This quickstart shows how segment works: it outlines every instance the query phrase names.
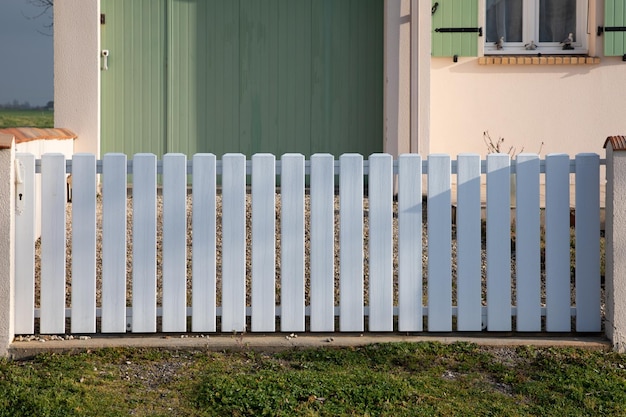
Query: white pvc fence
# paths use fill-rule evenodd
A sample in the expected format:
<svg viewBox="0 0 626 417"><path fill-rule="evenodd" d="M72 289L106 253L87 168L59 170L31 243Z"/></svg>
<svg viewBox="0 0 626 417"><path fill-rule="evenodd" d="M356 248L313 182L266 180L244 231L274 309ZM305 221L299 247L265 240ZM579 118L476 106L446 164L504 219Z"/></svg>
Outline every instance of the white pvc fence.
<svg viewBox="0 0 626 417"><path fill-rule="evenodd" d="M483 162L478 155L462 154L455 162L447 155L431 155L424 162L418 154L407 154L394 161L390 155L374 154L365 162L360 154L345 154L336 161L331 155L316 154L307 162L301 154L286 154L278 161L270 154L257 154L249 161L241 154L226 154L220 162L211 154L196 154L190 162L181 154L166 154L161 162L152 154L136 154L131 162L123 154L108 154L100 161L90 154L77 154L68 162L61 154L47 154L38 162L32 155L18 153L16 237L16 334L34 333L37 318L40 333L66 333L66 317L72 333L173 332L226 332L250 330L257 332L322 332L400 331L404 332L499 331L597 332L601 330L600 285L599 156L584 153L571 160L564 154L549 155L542 161L537 155L521 154L512 165L507 154L491 154ZM35 300L34 176L42 175L41 296ZM71 285L66 284L66 176L70 171L73 179ZM570 270L570 173L575 175L575 275ZM102 197L102 269L96 266L96 200L99 174ZM127 186L132 177L132 272L127 283ZM246 206L247 180L251 187L251 277L247 277L247 239ZM516 180L515 254L511 248L511 172ZM481 231L481 175L487 175L486 232ZM157 242L157 183L162 187L162 241ZM545 174L545 228L540 218L540 176ZM191 266L186 259L188 215L191 219L193 240ZM427 175L427 223L423 224L422 175ZM456 225L451 222L452 177L457 185ZM280 233L276 234L276 194L280 194ZM186 199L189 174L192 186L192 211L188 212ZM364 281L364 249L369 249L368 276ZM340 210L335 211L335 186L338 175ZM279 271L275 266L277 238L281 247ZM222 216L216 216L216 196L221 194ZM545 232L545 251L540 250L542 227ZM422 228L427 229L427 247L423 247ZM306 192L310 199L310 216L305 207ZM364 235L365 216L368 221L367 246ZM157 290L162 288L162 301L157 306ZM339 269L335 272L335 255L339 251ZM127 300L127 285L132 285L132 298ZM512 276L512 255L515 255L515 280ZM481 261L481 248L486 249L486 262ZM428 258L423 278L423 252ZM339 242L335 244L335 227L339 227ZM309 221L310 236L305 235L305 222ZM97 292L101 292L101 304L96 306ZM221 244L216 239L221 221ZM392 226L397 215L397 235ZM397 189L397 210L393 207ZM281 303L275 302L279 290Z"/></svg>

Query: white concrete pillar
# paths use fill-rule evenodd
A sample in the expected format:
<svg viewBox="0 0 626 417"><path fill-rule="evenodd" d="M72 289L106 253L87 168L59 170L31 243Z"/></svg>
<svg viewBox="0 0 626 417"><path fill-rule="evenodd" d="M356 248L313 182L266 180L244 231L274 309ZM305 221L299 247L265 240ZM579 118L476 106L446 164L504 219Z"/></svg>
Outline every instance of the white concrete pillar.
<svg viewBox="0 0 626 417"><path fill-rule="evenodd" d="M606 257L605 280L606 303L605 314L605 328L606 336L611 340L614 350L621 352L626 352L626 138L622 136L615 136L607 139L605 144L607 161L606 172Z"/></svg>
<svg viewBox="0 0 626 417"><path fill-rule="evenodd" d="M410 152L419 153L423 156L430 154L430 85L431 55L431 29L432 23L431 2L412 0L411 7L411 127Z"/></svg>
<svg viewBox="0 0 626 417"><path fill-rule="evenodd" d="M7 356L9 346L14 337L14 288L15 276L14 253L14 218L15 208L14 193L15 169L14 165L15 155L14 137L12 135L0 134L0 356Z"/></svg>
<svg viewBox="0 0 626 417"><path fill-rule="evenodd" d="M54 0L54 95L55 101L54 122L56 127L70 128L78 137L74 144L74 153L84 152L99 155L100 147L100 11L100 0Z"/></svg>
<svg viewBox="0 0 626 417"><path fill-rule="evenodd" d="M385 14L384 73L385 80L384 87L384 139L383 150L396 158L401 154L410 152L411 118L411 10L411 0L385 0Z"/></svg>

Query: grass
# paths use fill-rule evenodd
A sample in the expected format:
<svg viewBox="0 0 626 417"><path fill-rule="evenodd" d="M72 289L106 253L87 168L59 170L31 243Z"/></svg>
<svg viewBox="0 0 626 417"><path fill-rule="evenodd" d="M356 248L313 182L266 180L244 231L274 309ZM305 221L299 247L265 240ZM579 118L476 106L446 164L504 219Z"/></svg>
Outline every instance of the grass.
<svg viewBox="0 0 626 417"><path fill-rule="evenodd" d="M339 415L424 416L532 416L564 416L626 415L626 356L608 352L568 349L522 347L516 348L486 348L466 343L445 344L431 343L378 344L352 348L326 348L295 350L272 354L251 351L235 352L176 351L125 349L106 349L77 354L45 354L25 362L0 360L0 416L172 415L193 416L335 416Z"/></svg>
<svg viewBox="0 0 626 417"><path fill-rule="evenodd" d="M44 110L24 110L0 109L0 128L23 127L27 127L50 128L54 126L54 114L52 111Z"/></svg>

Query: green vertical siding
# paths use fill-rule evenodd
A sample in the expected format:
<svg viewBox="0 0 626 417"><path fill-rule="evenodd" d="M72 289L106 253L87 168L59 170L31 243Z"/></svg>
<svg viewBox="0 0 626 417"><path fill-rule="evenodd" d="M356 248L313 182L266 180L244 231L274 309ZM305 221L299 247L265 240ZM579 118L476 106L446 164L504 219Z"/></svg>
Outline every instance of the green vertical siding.
<svg viewBox="0 0 626 417"><path fill-rule="evenodd" d="M211 152L218 155L235 150L239 147L239 2L226 0L171 0L169 41L170 57L170 99L168 104L170 124L168 150L184 153L190 156L199 152Z"/></svg>
<svg viewBox="0 0 626 417"><path fill-rule="evenodd" d="M240 151L248 155L260 152L272 152L277 148L278 132L278 116L277 111L278 95L278 15L277 0L240 0L240 116Z"/></svg>
<svg viewBox="0 0 626 417"><path fill-rule="evenodd" d="M432 56L477 56L478 50L478 33L444 33L436 32L435 29L440 28L474 28L478 27L478 0L439 0L436 2L433 0L432 4L439 3L436 11L432 16Z"/></svg>
<svg viewBox="0 0 626 417"><path fill-rule="evenodd" d="M604 27L621 27L626 26L626 0L605 0L605 16ZM604 31L604 39L605 55L610 56L621 56L626 54L626 32L619 31L615 32L609 31Z"/></svg>
<svg viewBox="0 0 626 417"><path fill-rule="evenodd" d="M165 148L166 130L165 105L166 100L165 65L165 0L107 0L102 2L101 11L106 17L106 24L101 26L102 40L102 48L110 51L108 62L109 71L102 71L102 152L121 152L131 155L135 153L148 151L162 154Z"/></svg>
<svg viewBox="0 0 626 417"><path fill-rule="evenodd" d="M135 116L122 119L124 127L118 126L121 119L114 113L103 110L103 151L129 152L130 148L161 155L165 152L181 152L190 156L198 152L213 152L219 157L228 152L241 152L249 156L259 152L282 153L299 152L308 156L314 152L327 152L338 155L344 152L359 152L365 154L382 151L383 93L383 0L102 0L103 12L109 14L103 32L103 48L106 41L130 56L119 75L113 71L103 74L103 90L114 76L127 83L133 80L149 85L150 93L122 88L103 96L103 106L114 110L124 107ZM156 16L151 12L141 18L148 22L155 18L154 29L140 28L128 16L148 8L160 10ZM123 133L157 123L159 131L143 142ZM131 31L136 39L150 39L151 45L146 51L144 43L128 43L120 33ZM144 48L142 53L133 55L134 48ZM139 104L135 97L142 97Z"/></svg>
<svg viewBox="0 0 626 417"><path fill-rule="evenodd" d="M311 44L312 35L311 0L278 0L278 81L278 99L277 103L278 139L276 146L276 155L290 152L311 153Z"/></svg>
<svg viewBox="0 0 626 417"><path fill-rule="evenodd" d="M375 0L312 0L312 17L313 34L312 43L312 133L311 152L327 152L337 155L348 152L358 152L365 155L382 151L382 131L383 63L382 59L383 41L382 10L383 2Z"/></svg>

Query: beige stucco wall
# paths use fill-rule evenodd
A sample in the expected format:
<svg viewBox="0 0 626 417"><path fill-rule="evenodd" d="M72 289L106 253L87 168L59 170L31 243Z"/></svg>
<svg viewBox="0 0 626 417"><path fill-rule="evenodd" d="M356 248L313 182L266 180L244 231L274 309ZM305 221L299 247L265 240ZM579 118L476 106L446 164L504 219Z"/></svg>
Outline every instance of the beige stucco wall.
<svg viewBox="0 0 626 417"><path fill-rule="evenodd" d="M493 139L504 137L508 146L524 147L526 152L538 152L541 142L545 143L542 154L560 152L572 154L583 152L595 152L601 154L603 141L607 136L626 133L626 63L615 57L602 57L599 65L518 65L512 66L498 65L478 65L478 59L461 59L456 64L450 59L439 58L432 60L431 111L431 130L430 151L444 153L477 152L485 155L486 149L482 138L483 131L488 131Z"/></svg>
<svg viewBox="0 0 626 417"><path fill-rule="evenodd" d="M55 0L54 7L54 67L55 127L69 128L77 134L78 138L75 142L74 151L99 154L100 124L100 0Z"/></svg>
<svg viewBox="0 0 626 417"><path fill-rule="evenodd" d="M589 18L590 54L600 58L600 63L593 65L479 65L479 58L460 58L457 64L450 58L433 58L431 68L431 123L430 151L447 153L474 152L484 155L487 149L483 141L483 131L489 131L492 138L505 137L505 145L525 148L525 152L538 152L543 141L542 155L554 152L564 152L572 155L581 152L604 153L602 146L606 136L626 134L626 63L619 57L602 57L603 38L595 35L595 28L603 23L602 2L592 1Z"/></svg>

